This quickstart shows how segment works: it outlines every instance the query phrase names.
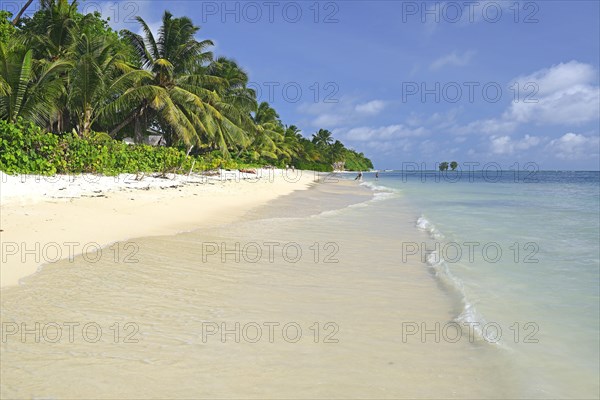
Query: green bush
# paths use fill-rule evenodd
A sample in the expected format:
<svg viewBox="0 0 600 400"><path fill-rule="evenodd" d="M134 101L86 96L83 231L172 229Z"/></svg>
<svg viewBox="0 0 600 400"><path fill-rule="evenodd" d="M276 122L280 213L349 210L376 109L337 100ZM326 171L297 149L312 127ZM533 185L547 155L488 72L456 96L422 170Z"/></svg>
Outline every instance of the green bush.
<svg viewBox="0 0 600 400"><path fill-rule="evenodd" d="M332 165L310 161L299 160L294 163L295 168L303 170L309 170L321 172L330 172L334 171Z"/></svg>
<svg viewBox="0 0 600 400"><path fill-rule="evenodd" d="M0 120L0 169L10 174L20 173L50 175L58 173L94 173L108 175L114 175L122 173L155 172L189 172L195 159L175 148L155 147L144 145L132 146L109 138L104 134L97 134L89 138L82 138L74 134L67 134L60 136L46 132L31 123L20 121L15 124ZM205 163L200 159L196 159L194 170L201 170Z"/></svg>
<svg viewBox="0 0 600 400"><path fill-rule="evenodd" d="M260 167L268 164L280 167L285 167L286 162L282 160L269 160L250 152L243 152L239 159L226 158L221 151L215 151L201 156L189 156L182 150L172 147L154 147L146 145L129 145L111 138L105 133L94 133L88 138L82 138L74 133L58 135L46 132L32 123L21 120L14 124L0 119L0 170L10 174L38 174L42 175L87 173L109 175L128 173L134 174L139 172L188 173L192 168L196 172L220 168L231 169ZM324 162L297 160L292 163L296 168L324 172L332 172L332 166ZM348 169L365 170L369 168L364 160L369 161L354 152L345 163Z"/></svg>
<svg viewBox="0 0 600 400"><path fill-rule="evenodd" d="M16 124L12 124L0 119L0 169L10 174L19 173L32 173L50 175L57 173L66 168L66 161L63 156L63 149L58 136L45 132L40 128L31 123L27 123L20 121Z"/></svg>

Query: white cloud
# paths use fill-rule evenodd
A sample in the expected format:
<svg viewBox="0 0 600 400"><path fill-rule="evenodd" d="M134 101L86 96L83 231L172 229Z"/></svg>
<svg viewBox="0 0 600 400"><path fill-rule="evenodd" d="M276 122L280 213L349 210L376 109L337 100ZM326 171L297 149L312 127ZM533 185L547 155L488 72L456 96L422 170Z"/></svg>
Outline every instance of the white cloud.
<svg viewBox="0 0 600 400"><path fill-rule="evenodd" d="M361 141L368 141L373 140L377 141L411 137L416 137L425 135L428 132L422 127L414 129L408 128L402 125L388 125L390 126L374 127L359 127L348 130L343 136L348 140Z"/></svg>
<svg viewBox="0 0 600 400"><path fill-rule="evenodd" d="M357 112L369 115L373 115L377 114L381 112L385 106L384 102L380 100L374 100L366 103L356 105L355 110Z"/></svg>
<svg viewBox="0 0 600 400"><path fill-rule="evenodd" d="M488 135L507 133L513 132L517 128L517 124L515 120L493 119L479 120L474 121L464 126L459 126L452 129L455 133L463 135L463 134L480 133Z"/></svg>
<svg viewBox="0 0 600 400"><path fill-rule="evenodd" d="M443 67L448 66L456 66L460 67L468 65L475 54L476 53L470 50L460 54L455 51L436 60L430 65L430 70L437 70Z"/></svg>
<svg viewBox="0 0 600 400"><path fill-rule="evenodd" d="M568 89L574 86L585 84L590 84L594 82L596 74L593 66L573 60L567 63L563 63L539 70L531 74L519 77L513 80L512 83L520 83L522 87L525 83L534 82L539 86L539 94L543 96L550 95L557 92Z"/></svg>
<svg viewBox="0 0 600 400"><path fill-rule="evenodd" d="M309 115L312 119L309 123L314 127L328 129L338 128L342 126L356 125L361 123L365 119L379 113L385 108L386 104L383 100L372 100L367 102L361 103L352 98L343 98L335 103L305 103L301 104L297 107L298 112Z"/></svg>
<svg viewBox="0 0 600 400"><path fill-rule="evenodd" d="M600 119L600 88L594 81L596 72L593 66L575 61L570 62L558 64L515 79L509 84L512 89L516 83L520 91L518 102L513 101L507 109L498 117L475 121L463 126L456 125L451 129L455 133L461 135L473 133L479 133L489 135L505 135L514 132L520 125L531 123L538 125L578 125Z"/></svg>
<svg viewBox="0 0 600 400"><path fill-rule="evenodd" d="M513 119L521 123L533 122L539 124L552 124L565 125L585 123L599 118L600 110L600 88L594 84L595 76L595 70L591 65L572 61L568 63L562 63L543 70L537 71L530 75L517 78L511 83L511 87L517 84L520 89L519 102L513 102L505 114L504 119Z"/></svg>
<svg viewBox="0 0 600 400"><path fill-rule="evenodd" d="M463 107L457 107L451 109L446 112L437 112L430 114L419 114L411 113L405 120L409 126L430 126L432 131L445 131L451 129L456 126L458 117Z"/></svg>
<svg viewBox="0 0 600 400"><path fill-rule="evenodd" d="M600 141L598 136L586 136L581 134L571 133L567 133L559 138L551 141L547 146L548 150L552 151L557 158L566 160L577 159L585 159L598 156L599 151Z"/></svg>
<svg viewBox="0 0 600 400"><path fill-rule="evenodd" d="M538 137L527 135L525 135L522 139L516 140L511 139L509 136L491 137L491 142L490 146L492 154L513 154L517 150L527 150L540 144L542 140Z"/></svg>
<svg viewBox="0 0 600 400"><path fill-rule="evenodd" d="M408 139L400 139L402 140L390 141L373 141L365 143L366 147L377 152L380 152L387 155L396 153L397 151L401 151L407 153L412 149L414 144Z"/></svg>
<svg viewBox="0 0 600 400"><path fill-rule="evenodd" d="M318 127L329 128L334 127L344 122L345 118L338 114L332 114L326 113L318 116L312 121L312 125Z"/></svg>

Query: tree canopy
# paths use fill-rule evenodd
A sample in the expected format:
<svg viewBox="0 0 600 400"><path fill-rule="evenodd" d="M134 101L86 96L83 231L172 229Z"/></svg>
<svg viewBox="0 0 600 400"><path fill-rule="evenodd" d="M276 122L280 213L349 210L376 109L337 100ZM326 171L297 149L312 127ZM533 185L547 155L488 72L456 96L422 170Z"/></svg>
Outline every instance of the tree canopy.
<svg viewBox="0 0 600 400"><path fill-rule="evenodd" d="M129 30L114 32L99 13L81 14L78 10L78 0L41 0L39 10L29 17L23 13L12 21L10 12L0 12L0 119L13 123L22 119L56 135L73 132L81 138L93 136L95 132L103 132L117 141L130 136L138 143L145 143L149 135L161 135L169 146L199 155L218 152L222 157L248 163L330 170L333 164L345 163L347 169L372 169L372 163L361 153L348 149L327 130L319 129L310 139L303 136L297 126L285 124L271 105L265 102L259 104L255 91L248 87L249 77L242 67L229 57L213 57L213 42L209 39L197 39L202 29L186 16L177 17L165 10L158 32L152 32L147 22L136 17L142 35Z"/></svg>

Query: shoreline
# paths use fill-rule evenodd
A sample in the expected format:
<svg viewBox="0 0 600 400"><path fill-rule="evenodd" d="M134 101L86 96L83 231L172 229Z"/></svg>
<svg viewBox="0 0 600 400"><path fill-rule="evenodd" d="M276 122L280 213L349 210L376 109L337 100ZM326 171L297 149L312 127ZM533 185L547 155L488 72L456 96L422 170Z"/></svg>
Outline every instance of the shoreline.
<svg viewBox="0 0 600 400"><path fill-rule="evenodd" d="M256 175L222 170L218 176L198 176L170 175L168 179L156 177L145 177L137 181L135 176L122 175L115 177L86 175L42 177L29 175L9 176L2 173L0 180L0 244L2 252L0 263L0 287L4 288L20 284L22 279L34 274L47 264L93 252L117 242L142 237L169 235L206 228L234 221L251 209L298 190L305 190L315 183L317 175L311 171L295 171L293 175L285 170L271 170L261 169Z"/></svg>
<svg viewBox="0 0 600 400"><path fill-rule="evenodd" d="M134 269L122 257L115 263L111 251L95 263L79 256L73 264L65 261L44 269L20 286L3 291L3 321L12 326L49 326L47 321L78 324L73 343L62 340L51 346L10 338L11 351L1 365L8 384L2 389L5 397L75 396L112 398L135 397L160 398L267 397L264 387L279 397L338 397L350 392L365 398L390 398L400 392L411 398L429 396L447 389L445 381L471 382L485 363L469 364L468 341L430 346L415 336L401 343L399 335L403 321L422 321L430 326L446 319L450 311L445 293L440 291L420 262L399 263L394 254L398 241L415 240L425 234L414 229L413 210L401 207L393 226L384 224L390 217L375 199L372 190L348 180L345 184L320 185L273 201L225 224L168 237L144 237L134 241L141 250L134 255L139 263ZM79 329L92 321L106 334L94 346L90 364L90 343L79 338ZM54 360L56 368L42 370L31 379L32 385L18 384L26 380L25 374L36 369L37 360L51 360L58 345L66 356ZM135 327L135 344L115 343L110 326ZM239 262L223 254L224 249L234 249L236 244L258 246L261 252L242 253ZM293 362L302 356L311 363L311 368L286 368L277 373L258 374L254 371L273 371L280 366ZM477 398L490 398L496 387L485 383L480 390L462 385ZM223 340L222 331L240 326L240 339ZM200 243L216 243L222 252L204 255ZM442 369L441 379L430 382L431 359ZM106 376L112 384L98 392L94 386L98 376ZM256 343L246 328L260 326L260 339ZM300 328L292 341L287 337L289 324ZM284 253L285 243L294 245L298 252ZM266 244L276 244L272 260ZM221 331L209 333L206 328L216 324ZM319 340L315 342L315 324L319 325ZM457 362L467 368L451 369ZM264 327L273 326L273 337ZM320 386L313 383L325 376ZM363 379L371 384L356 384Z"/></svg>

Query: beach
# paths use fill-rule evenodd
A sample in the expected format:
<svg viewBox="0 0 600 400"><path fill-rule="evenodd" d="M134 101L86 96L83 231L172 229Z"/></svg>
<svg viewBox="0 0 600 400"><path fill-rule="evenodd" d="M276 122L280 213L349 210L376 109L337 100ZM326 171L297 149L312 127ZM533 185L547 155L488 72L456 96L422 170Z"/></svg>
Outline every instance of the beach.
<svg viewBox="0 0 600 400"><path fill-rule="evenodd" d="M174 234L235 220L252 208L296 190L306 190L319 176L309 171L296 172L270 169L258 169L257 175L223 170L212 176L194 176L172 175L162 178L147 176L123 175L112 177L90 175L58 176L49 177L28 175L10 176L3 173L0 177L0 230L3 256L0 271L1 287L16 285L20 279L35 273L42 264L76 256L85 251L92 251L115 242L132 238Z"/></svg>
<svg viewBox="0 0 600 400"><path fill-rule="evenodd" d="M156 237L148 234L105 248L101 255L91 253L46 265L40 272L22 280L22 285L2 288L3 357L1 367L3 397L108 398L138 397L149 398L289 398L300 394L312 398L367 398L430 397L443 392L453 398L507 396L512 392L503 387L503 379L493 381L488 358L472 359L469 342L431 344L414 336L407 338L402 332L405 321L432 326L451 317L452 307L445 292L439 291L424 265L416 258L399 264L396 241L416 240L425 236L414 227L413 213L408 209L396 215L394 224L383 225L389 216L377 205L399 199L395 191L376 191L342 176L314 183L311 177L308 190L293 191L294 186L283 185L276 199L268 183L251 188L273 201L254 200L253 208L246 202L232 212L223 198L236 192L242 196L244 183L228 183L210 195L216 203L211 213L224 212L228 215L197 220L189 232L174 234L188 226L172 227L170 232L155 226ZM123 203L147 195L138 191L124 193ZM170 207L184 207L176 195ZM483 382L474 388L467 384L474 379ZM155 218L153 213L138 217L143 226L143 218ZM101 198L79 199L100 202ZM225 187L231 192L218 194ZM489 347L482 354L496 351ZM432 372L439 378L431 381Z"/></svg>
<svg viewBox="0 0 600 400"><path fill-rule="evenodd" d="M511 399L600 399L600 82L600 1L448 2L443 1L321 2L94 2L71 0L1 1L0 8L0 399Z"/></svg>
<svg viewBox="0 0 600 400"><path fill-rule="evenodd" d="M449 183L391 172L376 177L369 172L360 183L350 174L307 176L294 183L236 181L185 185L179 188L105 191L105 197L54 200L68 206L60 216L77 211L77 203L89 204L104 224L111 212L99 205L114 198L122 208L137 201L145 205L142 212L126 208L132 215L126 224L140 223L138 235L124 226L123 240L107 236L101 251L92 248L78 256L46 264L39 272L1 289L2 329L2 398L351 398L595 398L598 346L592 340L598 328L593 318L598 308L593 286L597 278L597 229L588 223L597 213L597 173L541 174L539 184L515 183L510 175L491 186L484 175ZM176 226L157 223L155 209L195 216L196 220ZM550 213L568 230L557 237L550 235L541 214ZM532 241L539 245L538 253L521 252L517 263L511 251L516 240L522 246ZM490 244L500 247L505 257L493 261L480 248ZM518 200L523 214L502 218L501 210ZM196 198L212 205L194 214L184 207L197 207ZM574 189L581 193L579 203L563 201ZM526 230L514 233L526 214L532 218ZM471 260L463 243L479 242ZM497 220L480 216L483 208L496 210ZM46 236L47 240L82 240L78 237ZM503 192L511 194L490 206L490 197L499 198ZM465 251L459 260L454 258L457 246ZM577 239L566 247L564 235ZM28 205L28 213L45 201ZM568 328L578 324L578 333ZM485 228L493 221L494 231Z"/></svg>

